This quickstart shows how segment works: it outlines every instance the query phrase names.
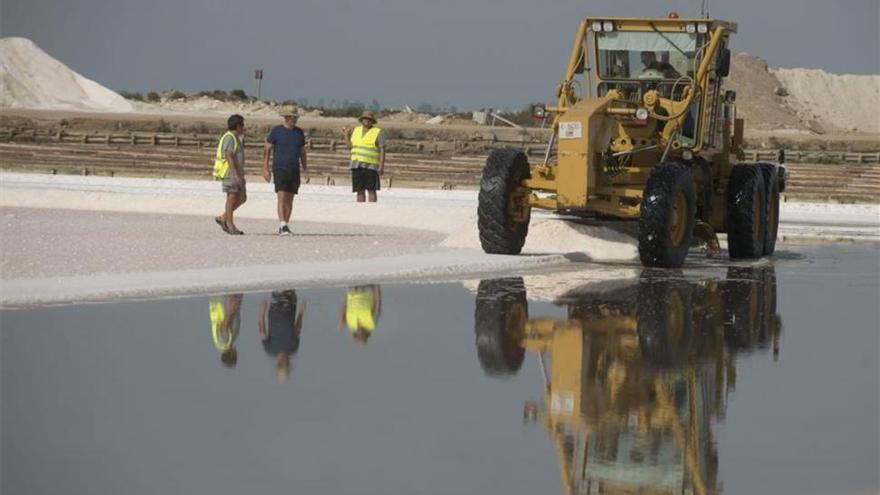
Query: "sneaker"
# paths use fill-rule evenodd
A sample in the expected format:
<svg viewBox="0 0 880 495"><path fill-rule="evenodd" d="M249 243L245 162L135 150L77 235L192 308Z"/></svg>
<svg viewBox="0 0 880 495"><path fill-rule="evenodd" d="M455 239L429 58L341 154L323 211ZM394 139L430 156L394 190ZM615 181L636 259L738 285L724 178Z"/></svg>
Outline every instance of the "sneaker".
<svg viewBox="0 0 880 495"><path fill-rule="evenodd" d="M292 234L288 226L284 226L279 228L278 233L279 236L283 236L288 235L286 236L292 235Z"/></svg>

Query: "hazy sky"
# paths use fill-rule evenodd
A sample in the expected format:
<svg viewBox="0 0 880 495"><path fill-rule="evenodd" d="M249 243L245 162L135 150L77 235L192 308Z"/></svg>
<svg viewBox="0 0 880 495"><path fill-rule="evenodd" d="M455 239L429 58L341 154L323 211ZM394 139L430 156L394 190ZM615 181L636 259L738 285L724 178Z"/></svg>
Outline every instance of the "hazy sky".
<svg viewBox="0 0 880 495"><path fill-rule="evenodd" d="M546 0L252 0L245 2L219 0L0 0L0 35L30 37L47 52L83 74L117 90L242 88L254 93L253 68L264 68L263 97L275 99L299 98L371 101L374 97L384 105L429 103L465 107L518 107L530 101L549 101L563 71L579 19L587 15L664 15L673 8L683 15L699 15L700 0ZM876 0L710 0L710 14L739 23L732 49L761 55L773 66L821 68L832 72L879 73L880 11Z"/></svg>

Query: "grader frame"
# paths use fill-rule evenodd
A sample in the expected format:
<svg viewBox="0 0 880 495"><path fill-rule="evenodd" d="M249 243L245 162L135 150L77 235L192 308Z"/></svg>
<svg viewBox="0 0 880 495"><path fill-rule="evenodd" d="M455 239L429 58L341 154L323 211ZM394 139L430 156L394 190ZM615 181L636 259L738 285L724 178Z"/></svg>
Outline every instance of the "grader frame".
<svg viewBox="0 0 880 495"><path fill-rule="evenodd" d="M532 167L523 153L508 149L490 153L482 180L478 213L481 244L488 253L518 254L524 244L532 207L568 214L639 221L639 249L642 262L647 266L680 267L696 235L712 247L717 245L716 232L728 232L731 257L756 258L774 252L778 216L778 198L784 184L784 170L776 164L742 163L743 119L736 119L734 91L723 91L722 83L730 65L729 36L738 29L735 23L712 19L683 19L673 16L665 18L588 17L580 22L564 77L556 91L557 105L540 109L554 114L551 139L543 162ZM645 67L637 76L635 68L641 62Z"/></svg>

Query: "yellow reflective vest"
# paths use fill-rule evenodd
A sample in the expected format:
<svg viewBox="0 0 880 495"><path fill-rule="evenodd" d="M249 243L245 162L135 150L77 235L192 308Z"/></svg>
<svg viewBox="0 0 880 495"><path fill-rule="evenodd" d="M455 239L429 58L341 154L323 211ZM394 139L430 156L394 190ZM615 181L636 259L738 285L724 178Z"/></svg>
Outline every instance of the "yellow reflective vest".
<svg viewBox="0 0 880 495"><path fill-rule="evenodd" d="M372 333L375 328L375 321L373 317L374 294L370 288L349 289L346 296L346 323L350 331L354 332L360 328Z"/></svg>
<svg viewBox="0 0 880 495"><path fill-rule="evenodd" d="M239 145L239 140L232 131L227 131L220 139L217 148L214 162L213 173L215 179L220 180L224 179L229 169L229 164L223 151L223 144L226 136L231 136L233 139L233 155L237 152Z"/></svg>
<svg viewBox="0 0 880 495"><path fill-rule="evenodd" d="M220 334L221 328L227 317L223 300L221 299L214 299L209 302L212 336L215 347L218 351L222 353L230 349L235 338L232 329L229 329L227 337L224 341Z"/></svg>
<svg viewBox="0 0 880 495"><path fill-rule="evenodd" d="M358 126L353 131L351 135L351 160L373 165L379 165L380 152L377 144L377 140L381 130L375 126L365 133L363 126Z"/></svg>

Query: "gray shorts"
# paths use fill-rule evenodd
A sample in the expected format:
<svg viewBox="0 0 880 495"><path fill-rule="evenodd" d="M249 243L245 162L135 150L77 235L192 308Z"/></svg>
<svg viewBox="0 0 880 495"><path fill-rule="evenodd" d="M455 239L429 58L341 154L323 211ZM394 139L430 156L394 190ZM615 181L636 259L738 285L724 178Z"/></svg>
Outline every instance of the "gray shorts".
<svg viewBox="0 0 880 495"><path fill-rule="evenodd" d="M241 186L236 185L235 180L235 176L229 171L226 176L222 181L222 191L225 193L235 193L246 192L246 180L242 174L242 179Z"/></svg>

